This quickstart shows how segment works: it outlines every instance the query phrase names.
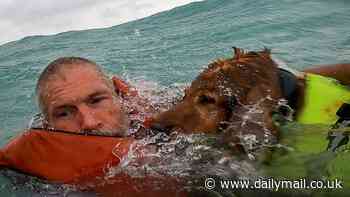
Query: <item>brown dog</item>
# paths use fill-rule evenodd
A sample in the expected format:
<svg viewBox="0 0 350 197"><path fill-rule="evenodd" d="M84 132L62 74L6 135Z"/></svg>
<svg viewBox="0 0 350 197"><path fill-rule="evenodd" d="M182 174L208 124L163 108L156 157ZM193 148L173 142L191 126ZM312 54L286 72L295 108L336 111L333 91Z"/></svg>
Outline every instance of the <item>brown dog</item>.
<svg viewBox="0 0 350 197"><path fill-rule="evenodd" d="M272 114L276 112L284 114L279 107L282 98L286 99L295 111L297 116L304 102L304 97L305 81L303 77L298 78L292 74L278 68L278 66L272 59L270 55L270 51L266 49L259 52L249 52L245 53L242 49L234 48L235 53L233 58L218 60L208 66L192 83L190 87L186 89L184 98L177 104L169 110L161 113L154 117L152 128L166 132L177 131L183 133L201 133L220 134L223 138L225 143L235 146L238 144L244 146L248 140L249 150L253 144L268 143L278 135L277 129L273 123ZM350 75L350 64L339 64L318 69L309 69L308 72L326 75L338 79L346 84L349 82L349 77L344 77L346 74ZM338 67L337 72L333 72L335 67ZM280 86L287 83L286 87ZM292 81L293 85L287 85Z"/></svg>
<svg viewBox="0 0 350 197"><path fill-rule="evenodd" d="M260 139L267 139L271 136L278 135L272 121L272 114L276 107L282 95L279 84L278 71L277 64L270 58L270 51L266 49L259 52L252 52L244 53L242 49L235 48L235 54L233 58L222 60L218 60L211 64L194 80L189 88L185 90L185 95L182 101L169 110L154 117L153 128L164 131L176 130L185 133L224 133L225 139L231 142L238 142L242 138L250 137L255 135Z"/></svg>

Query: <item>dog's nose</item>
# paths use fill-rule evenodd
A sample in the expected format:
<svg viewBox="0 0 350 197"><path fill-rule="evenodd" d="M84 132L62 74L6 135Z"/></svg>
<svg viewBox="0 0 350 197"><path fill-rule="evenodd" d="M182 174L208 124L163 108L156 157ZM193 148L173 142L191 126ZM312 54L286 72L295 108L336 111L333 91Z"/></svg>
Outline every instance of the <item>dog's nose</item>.
<svg viewBox="0 0 350 197"><path fill-rule="evenodd" d="M160 132L166 133L167 134L169 133L171 129L170 128L159 123L153 123L150 128L153 130Z"/></svg>

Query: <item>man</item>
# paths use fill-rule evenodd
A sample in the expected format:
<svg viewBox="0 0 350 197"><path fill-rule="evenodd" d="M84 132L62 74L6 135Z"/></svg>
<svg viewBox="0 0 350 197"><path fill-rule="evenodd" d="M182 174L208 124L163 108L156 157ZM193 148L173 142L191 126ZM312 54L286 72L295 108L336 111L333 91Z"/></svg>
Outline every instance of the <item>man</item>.
<svg viewBox="0 0 350 197"><path fill-rule="evenodd" d="M44 70L40 76L36 88L39 106L45 120L43 129L32 129L17 136L4 147L0 149L0 169L8 168L47 180L56 183L73 184L78 189L91 192L99 196L183 196L179 188L181 186L175 179L168 177L145 176L138 179L131 177L122 171L117 173L113 171L127 158L129 162L145 162L142 155L152 149L138 145L136 149L133 143L138 143L132 138L127 136L130 124L129 116L132 121L135 113L132 105L127 111L125 103L129 104L128 99L134 102L143 104L141 98L122 81L116 78L109 80L96 63L80 57L63 57L51 62ZM130 155L138 157L130 159ZM54 130L64 132L50 132ZM113 177L108 173L113 172ZM138 186L141 181L143 186Z"/></svg>
<svg viewBox="0 0 350 197"><path fill-rule="evenodd" d="M104 177L110 168L118 165L127 154L137 154L129 149L136 141L131 137L127 137L129 126L129 107L127 115L123 102L127 102L127 96L131 96L130 100L137 100L141 98L133 93L124 82L115 78L109 80L100 67L95 63L86 59L77 57L64 57L51 62L44 70L40 76L36 88L39 106L45 119L43 129L32 128L15 137L6 145L0 149L0 169L8 168L57 183L76 184L83 187L94 183L98 184L102 181L98 178ZM145 190L135 191L132 185L131 178L122 172L112 177L127 184L122 188L116 187L120 196L130 196L129 193L141 193ZM147 147L138 147L137 151L148 151ZM151 187L145 191L152 191ZM62 132L50 132L53 131L64 131ZM115 193L115 189L110 192ZM121 96L124 98L122 103Z"/></svg>
<svg viewBox="0 0 350 197"><path fill-rule="evenodd" d="M112 83L103 72L100 66L89 60L78 57L63 57L55 60L48 65L42 73L39 78L36 89L37 93L39 106L44 116L44 128L67 131L69 132L102 133L105 135L120 136L126 136L129 125L129 121L124 106L122 106L120 98L116 94Z"/></svg>

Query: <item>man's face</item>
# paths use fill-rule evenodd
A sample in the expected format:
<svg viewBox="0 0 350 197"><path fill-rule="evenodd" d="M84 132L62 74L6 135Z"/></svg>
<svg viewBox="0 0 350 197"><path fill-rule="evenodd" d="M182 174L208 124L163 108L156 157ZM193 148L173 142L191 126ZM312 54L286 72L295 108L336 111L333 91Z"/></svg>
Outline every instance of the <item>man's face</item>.
<svg viewBox="0 0 350 197"><path fill-rule="evenodd" d="M85 131L102 132L117 136L125 136L129 125L127 118L118 99L116 97L112 89L102 77L94 68L87 66L78 66L76 67L62 70L59 74L54 75L52 79L51 77L43 89L43 103L47 110L46 118L49 127L56 129L74 132Z"/></svg>

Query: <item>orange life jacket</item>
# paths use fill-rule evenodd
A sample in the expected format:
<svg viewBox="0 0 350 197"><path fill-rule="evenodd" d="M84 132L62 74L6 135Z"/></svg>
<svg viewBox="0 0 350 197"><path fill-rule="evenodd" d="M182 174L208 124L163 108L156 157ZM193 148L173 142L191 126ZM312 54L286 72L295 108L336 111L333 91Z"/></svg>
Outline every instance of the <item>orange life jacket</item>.
<svg viewBox="0 0 350 197"><path fill-rule="evenodd" d="M32 175L51 181L63 183L73 183L89 181L90 177L103 176L108 167L118 165L121 157L127 153L129 147L133 140L129 138L121 138L97 136L87 136L42 130L29 130L18 136L0 150L0 166L10 168Z"/></svg>
<svg viewBox="0 0 350 197"><path fill-rule="evenodd" d="M110 167L117 166L121 160L128 152L130 146L134 140L130 138L122 138L99 136L89 136L42 130L30 130L18 136L0 150L0 167L12 169L53 182L58 183L73 184L85 190L91 190L103 196L179 196L183 196L185 191L181 191L181 184L175 178L163 177L150 177L134 178L122 172L109 179L108 182L103 182L106 173ZM158 189L159 183L164 183Z"/></svg>

